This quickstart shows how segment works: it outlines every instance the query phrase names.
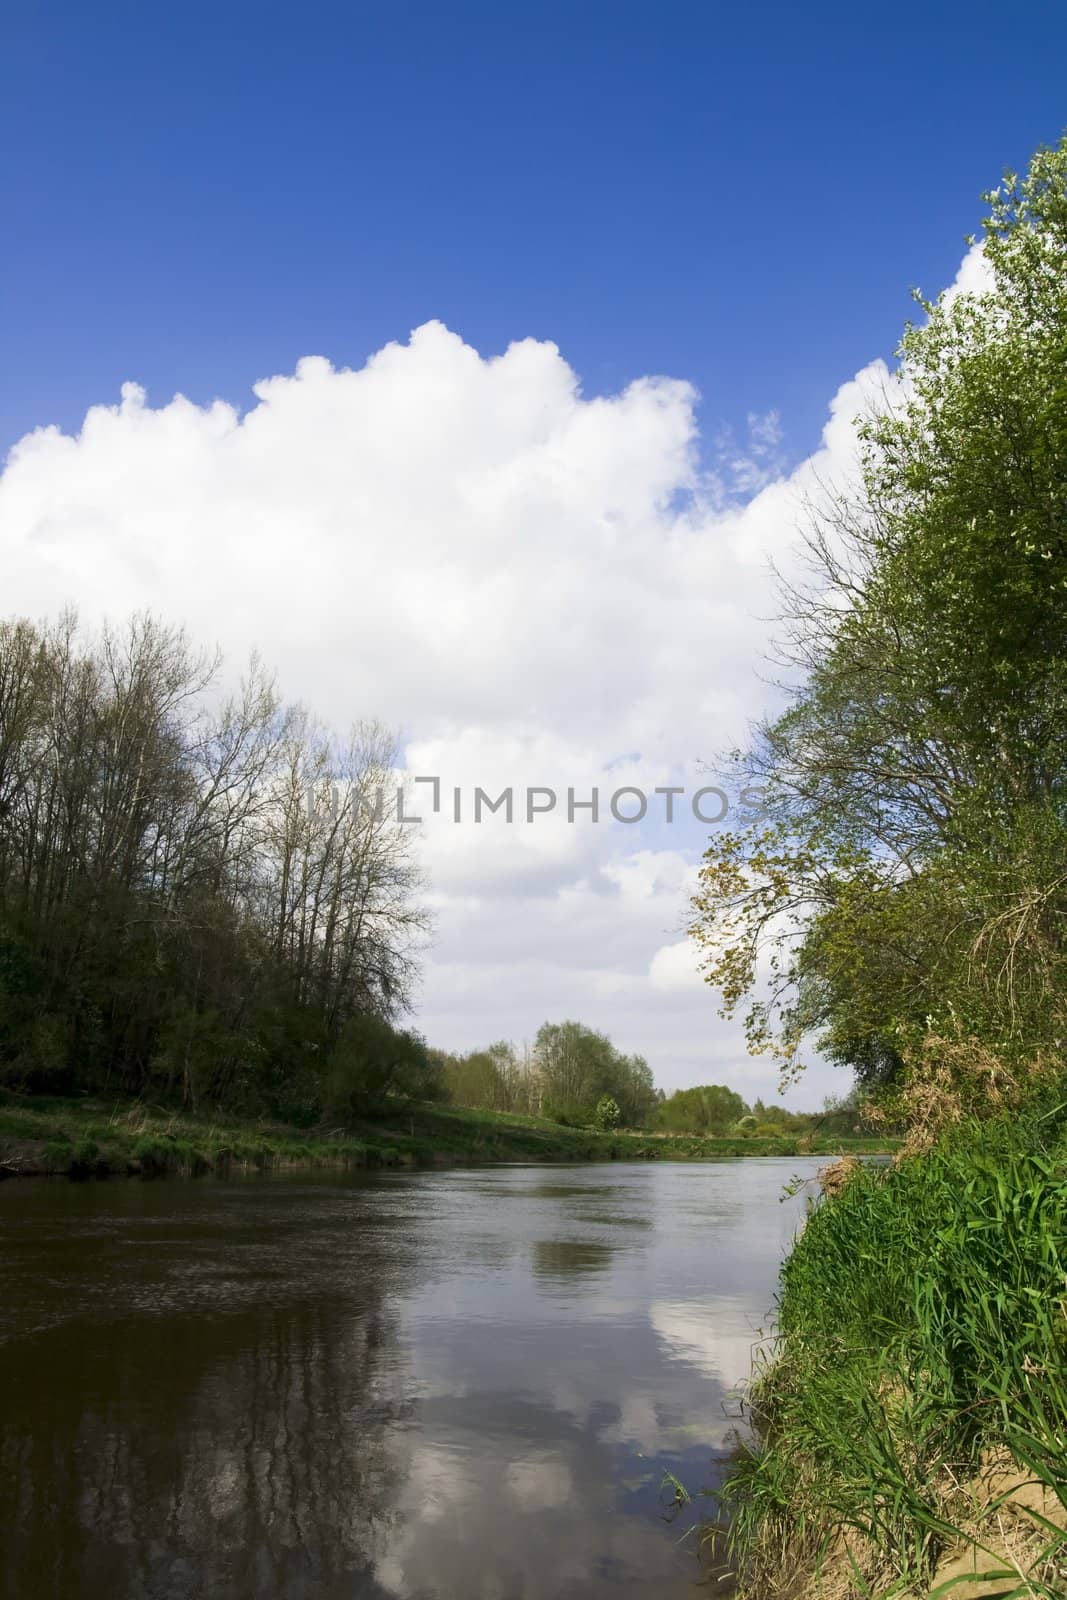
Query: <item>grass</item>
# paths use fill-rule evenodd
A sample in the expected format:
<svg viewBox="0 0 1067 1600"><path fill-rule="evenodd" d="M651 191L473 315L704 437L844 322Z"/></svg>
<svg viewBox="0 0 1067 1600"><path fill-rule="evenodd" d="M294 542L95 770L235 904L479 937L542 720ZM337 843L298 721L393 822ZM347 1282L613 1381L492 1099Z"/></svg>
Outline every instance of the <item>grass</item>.
<svg viewBox="0 0 1067 1600"><path fill-rule="evenodd" d="M795 1575L805 1567L814 1581L805 1592L872 1597L951 1594L976 1570L998 1581L983 1594L1063 1600L1067 1584L1067 1371L1067 1112L1059 1106L1019 1119L966 1127L937 1149L883 1172L860 1165L837 1194L817 1206L782 1272L778 1335L749 1393L757 1437L740 1455L720 1496L732 1526L732 1554L753 1596L795 1595ZM961 1546L970 1552L954 1569L946 1561Z"/></svg>
<svg viewBox="0 0 1067 1600"><path fill-rule="evenodd" d="M197 1117L137 1101L64 1100L8 1094L0 1098L0 1171L88 1176L115 1173L191 1175L301 1167L374 1167L576 1160L696 1160L736 1156L793 1155L801 1153L798 1139L726 1139L573 1129L533 1116L417 1104L340 1129L303 1130L262 1121L243 1121L222 1115ZM815 1140L814 1153L886 1148L878 1140Z"/></svg>
<svg viewBox="0 0 1067 1600"><path fill-rule="evenodd" d="M0 1163L8 1172L86 1177L113 1173L194 1175L318 1165L370 1165L372 1156L365 1143L356 1139L312 1138L293 1129L188 1117L165 1109L127 1103L107 1105L92 1100L74 1101L9 1096L0 1102Z"/></svg>

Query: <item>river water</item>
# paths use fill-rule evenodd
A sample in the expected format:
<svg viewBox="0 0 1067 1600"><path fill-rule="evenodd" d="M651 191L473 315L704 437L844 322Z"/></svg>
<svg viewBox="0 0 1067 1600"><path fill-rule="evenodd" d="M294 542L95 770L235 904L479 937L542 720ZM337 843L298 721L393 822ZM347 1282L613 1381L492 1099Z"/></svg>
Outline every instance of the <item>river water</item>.
<svg viewBox="0 0 1067 1600"><path fill-rule="evenodd" d="M12 1181L0 1186L0 1591L5 1600L191 1600L592 1600L700 1598L694 1523L707 1501L671 1516L662 1476L668 1469L694 1492L714 1484L735 1427L736 1394L773 1301L777 1269L802 1216L803 1195L781 1198L792 1175L812 1176L818 1163L804 1157L682 1165L652 1163L218 1181Z"/></svg>

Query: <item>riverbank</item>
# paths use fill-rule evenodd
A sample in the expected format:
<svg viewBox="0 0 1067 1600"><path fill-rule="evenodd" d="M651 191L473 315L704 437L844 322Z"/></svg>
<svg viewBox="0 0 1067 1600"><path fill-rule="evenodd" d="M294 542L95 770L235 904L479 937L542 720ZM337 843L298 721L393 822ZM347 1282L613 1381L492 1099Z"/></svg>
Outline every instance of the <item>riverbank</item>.
<svg viewBox="0 0 1067 1600"><path fill-rule="evenodd" d="M222 1115L195 1116L138 1101L65 1100L9 1095L0 1100L0 1176L190 1175L299 1168L375 1168L543 1161L672 1160L690 1161L730 1157L879 1152L887 1143L878 1139L718 1138L573 1129L540 1118L461 1108L417 1105L340 1129L302 1129L260 1121L244 1121Z"/></svg>
<svg viewBox="0 0 1067 1600"><path fill-rule="evenodd" d="M749 1391L755 1443L743 1452L722 1494L736 1561L753 1600L907 1600L944 1595L947 1600L1062 1600L1067 1588L1067 1123L1062 1104L1044 1111L960 1129L934 1150L881 1172L861 1163L832 1183L783 1268L778 1338Z"/></svg>

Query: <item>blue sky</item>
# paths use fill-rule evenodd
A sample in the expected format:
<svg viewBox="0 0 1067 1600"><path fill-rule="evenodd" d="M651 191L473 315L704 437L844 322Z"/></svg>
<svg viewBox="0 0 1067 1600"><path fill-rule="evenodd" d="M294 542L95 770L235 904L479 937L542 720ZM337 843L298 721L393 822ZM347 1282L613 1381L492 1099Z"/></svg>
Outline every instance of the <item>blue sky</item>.
<svg viewBox="0 0 1067 1600"><path fill-rule="evenodd" d="M526 334L556 340L590 392L611 391L643 372L686 376L703 391L705 428L776 407L794 457L811 449L827 395L873 353L890 353L907 310L909 284L937 287L953 274L982 189L1067 123L1067 11L1052 6L928 5L923 8L667 3L395 4L53 4L8 0L0 60L4 185L2 446L43 420L69 425L132 377L157 401L171 396L247 398L250 382L314 351L356 365L387 340L437 316L487 354Z"/></svg>
<svg viewBox="0 0 1067 1600"><path fill-rule="evenodd" d="M1 252L0 614L52 615L73 602L89 626L146 607L225 650L231 674L255 648L284 687L338 727L377 716L400 733L399 766L452 787L599 789L603 814L614 788L713 783L718 761L772 705L773 564L790 568L804 498L855 480L854 416L880 396L915 284L934 294L955 279L986 188L1067 125L1067 10L935 5L920 10L671 3L442 5L5 5L0 100L5 235ZM775 1068L746 1058L740 1026L720 1020L683 931L706 829L693 820L666 827L657 803L642 824L428 825L421 843L437 927L415 1018L432 1042L455 1049L532 1036L543 1020L575 1015L648 1057L665 1087L726 1081L750 1097L774 1093ZM792 1103L815 1101L841 1081L816 1061Z"/></svg>

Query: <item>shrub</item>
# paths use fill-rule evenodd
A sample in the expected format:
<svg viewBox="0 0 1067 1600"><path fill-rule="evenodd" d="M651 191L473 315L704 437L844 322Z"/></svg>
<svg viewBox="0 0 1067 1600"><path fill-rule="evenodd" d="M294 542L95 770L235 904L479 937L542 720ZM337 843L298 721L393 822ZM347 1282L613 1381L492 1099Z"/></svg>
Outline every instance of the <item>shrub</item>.
<svg viewBox="0 0 1067 1600"><path fill-rule="evenodd" d="M423 1039L414 1032L395 1029L385 1019L370 1013L351 1018L329 1056L324 1097L324 1113L329 1121L343 1121L384 1110L392 1100L437 1100L442 1092L440 1065L432 1059Z"/></svg>
<svg viewBox="0 0 1067 1600"><path fill-rule="evenodd" d="M582 1128L588 1126L591 1119L590 1112L582 1107L559 1105L546 1101L541 1108L541 1115L544 1119L569 1128Z"/></svg>
<svg viewBox="0 0 1067 1600"><path fill-rule="evenodd" d="M595 1122L597 1127L604 1131L610 1131L618 1128L621 1122L621 1110L616 1100L611 1095L603 1095L597 1103L595 1111Z"/></svg>

